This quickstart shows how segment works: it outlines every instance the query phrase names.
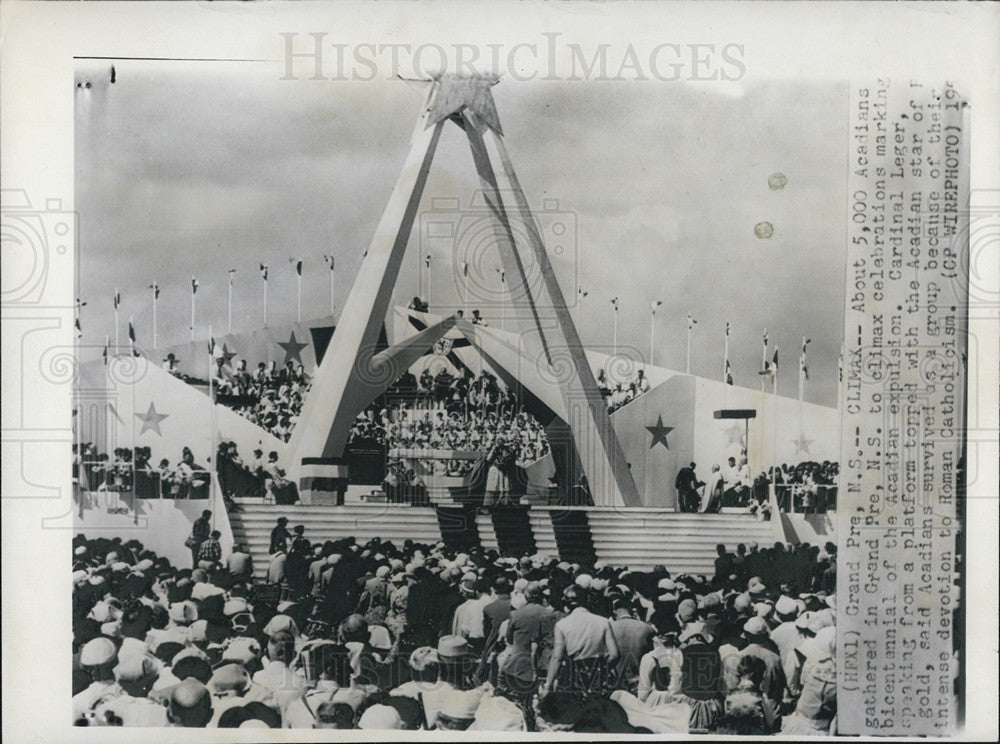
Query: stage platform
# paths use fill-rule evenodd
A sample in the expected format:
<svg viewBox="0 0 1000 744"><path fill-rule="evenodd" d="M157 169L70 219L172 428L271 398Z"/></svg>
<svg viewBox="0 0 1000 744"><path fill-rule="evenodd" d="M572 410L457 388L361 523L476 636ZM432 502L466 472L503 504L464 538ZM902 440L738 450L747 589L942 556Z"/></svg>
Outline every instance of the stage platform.
<svg viewBox="0 0 1000 744"><path fill-rule="evenodd" d="M525 506L495 507L488 515L460 505L421 506L381 503L349 502L342 506L269 505L256 500L240 500L238 511L229 515L234 538L247 544L254 559L256 577L263 578L268 564L269 535L279 516L289 517L289 527L302 523L306 528L305 536L314 542L353 536L361 543L375 536L400 544L406 539L432 544L442 540L459 548L477 545L512 556L539 551L572 563L599 561L645 571L660 563L673 573L713 574L716 544L722 543L732 551L738 543L770 544L784 538L780 520L761 521L748 514L693 514L641 508Z"/></svg>

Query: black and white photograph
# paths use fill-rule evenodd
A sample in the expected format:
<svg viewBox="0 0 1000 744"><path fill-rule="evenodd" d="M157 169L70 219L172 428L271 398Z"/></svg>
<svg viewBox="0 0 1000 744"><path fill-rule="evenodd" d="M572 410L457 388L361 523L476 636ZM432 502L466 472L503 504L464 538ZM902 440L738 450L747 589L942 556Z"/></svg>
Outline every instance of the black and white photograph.
<svg viewBox="0 0 1000 744"><path fill-rule="evenodd" d="M601 21L652 18L640 9L580 4L572 24L534 4L518 6L548 23L464 39L441 31L336 29L344 9L264 18L259 7L217 4L209 26L246 22L247 39L205 36L116 43L106 33L69 49L50 97L62 131L63 201L4 176L4 510L56 503L35 522L57 547L29 580L58 588L46 674L59 681L46 709L51 731L111 741L115 728L144 728L151 741L171 740L169 729L272 728L321 742L306 729L342 729L364 738L712 737L984 737L995 727L995 651L996 603L981 575L996 563L995 392L981 374L996 374L996 227L995 142L976 117L998 104L980 85L926 65L905 76L875 67L759 74L748 36L601 32ZM356 4L388 23L415 17L400 6ZM514 5L486 3L482 18L499 19ZM206 732L175 732L178 740L219 741ZM239 739L263 742L281 734L256 730ZM121 3L128 24L144 17ZM473 5L456 12L474 26Z"/></svg>

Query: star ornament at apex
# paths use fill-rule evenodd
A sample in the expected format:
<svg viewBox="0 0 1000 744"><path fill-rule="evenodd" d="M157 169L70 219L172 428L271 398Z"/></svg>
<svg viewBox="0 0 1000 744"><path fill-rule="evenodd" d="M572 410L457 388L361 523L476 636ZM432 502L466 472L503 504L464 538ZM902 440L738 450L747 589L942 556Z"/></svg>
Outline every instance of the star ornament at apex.
<svg viewBox="0 0 1000 744"><path fill-rule="evenodd" d="M476 114L492 129L498 134L503 134L490 88L498 82L498 77L488 76L462 76L449 73L442 75L435 80L436 89L428 110L427 128L434 125L465 109L469 110Z"/></svg>
<svg viewBox="0 0 1000 744"><path fill-rule="evenodd" d="M667 440L667 435L675 428L664 426L662 419L662 415L658 415L658 419L655 426L645 426L652 436L652 440L649 449L653 449L657 443L662 443L665 449L670 449Z"/></svg>
<svg viewBox="0 0 1000 744"><path fill-rule="evenodd" d="M808 439L805 437L804 433L800 433L799 437L792 441L796 448L796 454L805 454L810 455L809 446L816 440Z"/></svg>
<svg viewBox="0 0 1000 744"><path fill-rule="evenodd" d="M148 430L154 431L157 435L162 436L160 428L160 423L170 415L157 413L154 403L150 402L148 410L145 414L139 413L134 413L135 417L142 421L142 426L139 435L141 435Z"/></svg>
<svg viewBox="0 0 1000 744"><path fill-rule="evenodd" d="M285 342L278 342L278 345L285 351L285 355L283 364L286 364L290 361L294 360L302 365L301 350L307 346L307 343L298 342L292 330L289 341Z"/></svg>

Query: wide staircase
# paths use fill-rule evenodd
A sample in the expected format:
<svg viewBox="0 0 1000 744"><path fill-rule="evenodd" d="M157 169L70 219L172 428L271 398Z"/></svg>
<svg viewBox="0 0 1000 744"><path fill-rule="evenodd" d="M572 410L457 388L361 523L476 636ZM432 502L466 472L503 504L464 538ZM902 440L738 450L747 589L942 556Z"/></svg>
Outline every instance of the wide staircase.
<svg viewBox="0 0 1000 744"><path fill-rule="evenodd" d="M374 537L400 545L407 539L422 543L433 544L442 539L441 529L436 511L433 507L414 507L396 504L385 504L330 506L275 505L243 500L239 504L240 511L229 514L234 540L245 543L253 558L255 579L264 580L269 560L270 531L276 526L277 518L283 516L289 518L288 529L300 524L306 526L304 536L313 542L355 537L358 543L363 543Z"/></svg>
<svg viewBox="0 0 1000 744"><path fill-rule="evenodd" d="M374 537L400 544L407 539L430 545L442 540L460 550L475 546L498 549L504 554L518 555L535 550L566 561L584 564L598 561L644 571L662 563L674 574L687 573L713 574L717 543L733 551L738 543L768 545L783 538L779 520L759 521L748 514L685 514L652 509L619 509L604 507L517 507L484 515L464 507L415 507L397 504L362 503L333 506L274 505L247 498L239 501L240 511L229 515L235 540L246 543L254 559L256 577L262 580L266 573L270 532L281 515L289 518L289 528L301 523L306 527L305 536L313 542L353 537L361 544Z"/></svg>
<svg viewBox="0 0 1000 744"><path fill-rule="evenodd" d="M695 514L636 509L590 508L586 512L598 559L612 565L626 565L635 570L648 570L658 564L665 565L672 574L688 573L713 575L716 545L721 543L731 552L740 543L748 544L755 542L763 547L783 539L779 520L759 521L749 514Z"/></svg>

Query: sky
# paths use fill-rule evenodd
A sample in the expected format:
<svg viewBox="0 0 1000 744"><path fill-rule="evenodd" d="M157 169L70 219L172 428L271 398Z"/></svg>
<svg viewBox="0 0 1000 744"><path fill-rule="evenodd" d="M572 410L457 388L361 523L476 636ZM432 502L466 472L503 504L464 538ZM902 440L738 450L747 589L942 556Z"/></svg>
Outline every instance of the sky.
<svg viewBox="0 0 1000 744"><path fill-rule="evenodd" d="M846 223L847 88L844 84L792 82L718 86L677 82L505 81L493 88L508 153L546 235L555 223L566 225L563 250L549 254L577 325L585 346L610 350L614 334L613 297L619 297L618 342L649 355L651 303L663 301L656 312L654 364L683 371L686 365L688 312L696 319L691 346L691 373L722 378L725 323L731 323L729 357L736 385L759 386L763 330L780 350L779 394L797 396L801 338L809 337L806 400L835 407L843 324ZM322 255L335 255L334 301L341 308L402 166L424 94L417 83L281 80L268 64L115 60L115 84L110 83L110 62L82 62L76 77L76 205L80 227L78 263L82 359L97 357L106 336L114 337L113 293L119 288L121 339L132 317L140 345L152 346L152 282L162 289L157 309L159 347L189 340L191 277L197 277L196 330L199 338L226 331L228 269L234 268L233 331L253 329L263 324L261 262L269 265L268 320L271 326L296 319L296 275L289 258L303 258L302 318L325 316L330 306L330 276ZM427 292L426 253L431 252L431 309L463 305L449 246L425 241L426 221L443 215L477 231L477 213L468 207L479 185L465 137L449 123L443 133L398 283L398 300ZM473 259L485 286L499 288L498 262L487 250ZM775 227L772 238L758 239L753 228L765 220ZM776 172L785 175L785 188L772 190L767 179Z"/></svg>

